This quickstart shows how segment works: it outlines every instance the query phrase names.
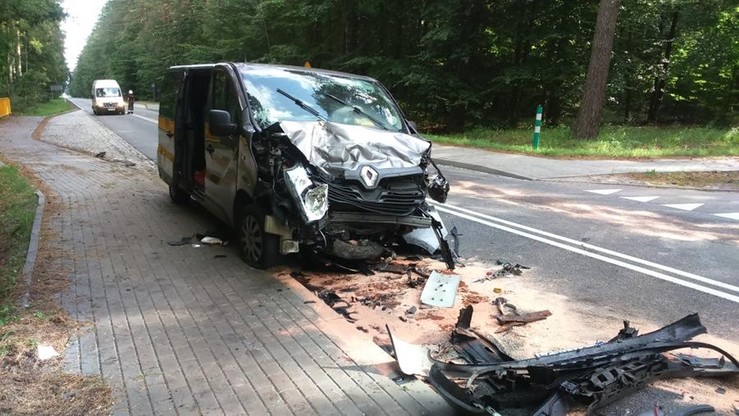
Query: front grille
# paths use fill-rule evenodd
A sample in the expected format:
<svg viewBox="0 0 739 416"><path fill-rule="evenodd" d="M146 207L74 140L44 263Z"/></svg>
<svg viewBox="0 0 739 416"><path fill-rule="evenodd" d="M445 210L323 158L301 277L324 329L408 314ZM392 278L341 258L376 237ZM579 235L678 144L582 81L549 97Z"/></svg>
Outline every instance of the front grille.
<svg viewBox="0 0 739 416"><path fill-rule="evenodd" d="M107 108L114 108L116 107L116 103L111 102L109 103L104 103L104 107Z"/></svg>
<svg viewBox="0 0 739 416"><path fill-rule="evenodd" d="M391 178L381 180L377 188L372 190L366 190L358 183L351 181L340 181L329 183L329 202L332 210L351 211L364 211L388 215L403 216L411 214L425 198L425 192L420 184L421 180L420 176L408 176Z"/></svg>

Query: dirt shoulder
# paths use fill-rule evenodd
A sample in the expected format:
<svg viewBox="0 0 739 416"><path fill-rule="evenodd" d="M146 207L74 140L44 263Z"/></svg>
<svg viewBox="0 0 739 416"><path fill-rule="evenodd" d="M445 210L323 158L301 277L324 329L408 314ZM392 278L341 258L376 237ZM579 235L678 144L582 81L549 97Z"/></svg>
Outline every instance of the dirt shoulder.
<svg viewBox="0 0 739 416"><path fill-rule="evenodd" d="M739 171L696 171L692 172L654 172L583 176L564 179L568 181L617 184L641 186L680 188L715 191L739 192Z"/></svg>

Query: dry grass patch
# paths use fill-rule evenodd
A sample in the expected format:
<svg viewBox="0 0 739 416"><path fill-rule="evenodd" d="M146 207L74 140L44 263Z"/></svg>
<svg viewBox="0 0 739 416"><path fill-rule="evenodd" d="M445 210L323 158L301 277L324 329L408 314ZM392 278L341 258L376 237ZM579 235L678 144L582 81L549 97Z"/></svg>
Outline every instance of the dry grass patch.
<svg viewBox="0 0 739 416"><path fill-rule="evenodd" d="M651 172L626 174L624 175L630 178L650 185L665 186L676 186L725 190L739 191L739 171L679 172Z"/></svg>

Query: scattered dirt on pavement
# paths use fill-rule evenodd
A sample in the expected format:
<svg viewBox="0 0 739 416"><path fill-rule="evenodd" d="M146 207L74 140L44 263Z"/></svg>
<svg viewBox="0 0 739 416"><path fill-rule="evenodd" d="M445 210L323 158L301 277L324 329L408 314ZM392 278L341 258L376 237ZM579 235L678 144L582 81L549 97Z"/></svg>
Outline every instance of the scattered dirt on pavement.
<svg viewBox="0 0 739 416"><path fill-rule="evenodd" d="M371 275L342 273L335 270L278 271L278 276L290 274L355 326L359 331L369 334L376 344L388 352L393 351L385 325L389 326L394 335L407 342L424 345L435 351L449 350L449 341L462 308L468 305L473 305L472 327L502 346L504 351L515 359L529 358L541 353L548 353L589 345L612 338L622 327L622 316L604 316L603 311L595 311L588 306L571 303L565 296L543 292L537 288L538 274L536 268L525 270L519 275L510 274L490 279L494 272L499 271L504 267L469 263L452 271L461 277L454 306L450 308L430 307L421 303L420 298L426 278L412 270L418 269L448 273L443 262L427 259L421 260L399 257L391 262L393 272L376 271ZM719 414L728 414L739 405L739 378L727 379L692 379L662 380L652 385L678 399L681 405L710 404L716 408ZM552 315L543 320L497 332L501 328L496 318L500 311L493 301L502 296L521 313L545 310L551 311ZM701 335L699 340L717 345L734 354L739 353L736 346L708 335ZM630 322L641 333L650 332L671 322ZM627 398L614 414L637 414L647 409L635 409ZM570 414L585 415L579 409ZM696 351L682 351L694 354L703 354ZM509 313L509 308L503 307L504 312ZM717 394L722 388L726 394ZM399 272L410 269L410 273Z"/></svg>
<svg viewBox="0 0 739 416"><path fill-rule="evenodd" d="M633 180L642 182L650 185L663 186L676 186L706 189L725 190L739 191L739 171L708 171L706 172L654 172L625 174L625 176Z"/></svg>
<svg viewBox="0 0 739 416"><path fill-rule="evenodd" d="M620 184L643 186L668 187L680 187L704 190L731 191L739 191L739 171L699 171L697 172L659 172L629 173L609 175L600 175L583 177L569 178L568 180L583 182Z"/></svg>

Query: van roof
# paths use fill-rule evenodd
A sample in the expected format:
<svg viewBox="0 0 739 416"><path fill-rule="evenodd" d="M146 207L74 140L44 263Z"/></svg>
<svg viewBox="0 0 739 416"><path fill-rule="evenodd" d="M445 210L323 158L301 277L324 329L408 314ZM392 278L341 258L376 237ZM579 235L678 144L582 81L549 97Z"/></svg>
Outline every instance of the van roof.
<svg viewBox="0 0 739 416"><path fill-rule="evenodd" d="M375 81L373 78L366 76L331 70L298 66L271 64L252 63L244 62L223 62L219 63L182 65L171 66L168 70L195 69L207 69L212 68L217 65L231 65L241 72L249 72L250 69L260 69L271 68L277 70L285 70L309 73L321 73L333 75L357 78L364 79L370 81Z"/></svg>

